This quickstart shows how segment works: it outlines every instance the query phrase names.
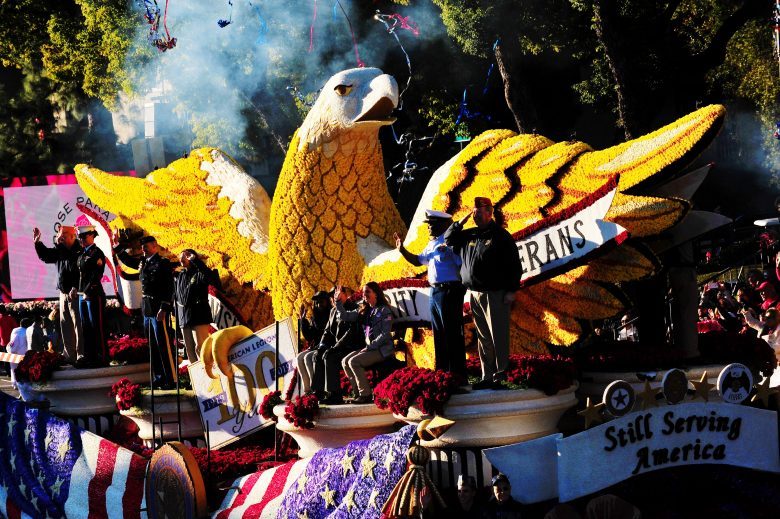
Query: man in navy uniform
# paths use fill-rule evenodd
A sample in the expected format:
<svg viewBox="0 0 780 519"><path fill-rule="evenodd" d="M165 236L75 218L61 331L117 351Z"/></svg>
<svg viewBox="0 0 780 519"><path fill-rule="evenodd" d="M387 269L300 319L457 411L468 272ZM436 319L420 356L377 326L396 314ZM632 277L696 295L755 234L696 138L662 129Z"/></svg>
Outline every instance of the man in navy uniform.
<svg viewBox="0 0 780 519"><path fill-rule="evenodd" d="M82 249L81 245L77 241L76 228L69 226L60 226L57 233L55 247L47 247L41 240L41 231L37 228L33 228L34 247L40 260L48 264L56 264L58 274L57 287L59 291L59 305L60 337L63 353L69 363L73 364L84 355L83 340L79 313L78 300L70 298L70 290L79 285L79 272L77 262Z"/></svg>
<svg viewBox="0 0 780 519"><path fill-rule="evenodd" d="M172 351L169 333L168 319L171 311L174 287L173 272L171 262L159 254L159 245L153 236L146 236L139 239L143 254L142 258L135 258L126 252L123 244L118 244L113 248L117 256L126 266L139 270L142 292L142 310L145 332L148 339L154 373L154 385L162 389L169 389L173 387L177 372L176 351ZM118 242L119 236L115 233L113 241Z"/></svg>
<svg viewBox="0 0 780 519"><path fill-rule="evenodd" d="M427 209L425 213L431 240L418 256L406 250L399 236L394 234L397 249L407 261L415 266L428 265L428 281L431 287L430 306L431 322L433 331L436 368L453 372L462 376L465 384L467 377L465 363L465 351L463 331L463 306L465 291L460 276L461 258L444 242L444 233L452 222L452 216L445 212Z"/></svg>
<svg viewBox="0 0 780 519"><path fill-rule="evenodd" d="M105 255L95 243L97 232L94 226L78 226L78 240L83 250L76 261L79 274L78 286L71 289L70 296L74 300L78 297L80 318L83 332L84 357L76 361L76 367L94 367L105 365L108 359L104 334L103 317L106 300L102 282L106 261Z"/></svg>

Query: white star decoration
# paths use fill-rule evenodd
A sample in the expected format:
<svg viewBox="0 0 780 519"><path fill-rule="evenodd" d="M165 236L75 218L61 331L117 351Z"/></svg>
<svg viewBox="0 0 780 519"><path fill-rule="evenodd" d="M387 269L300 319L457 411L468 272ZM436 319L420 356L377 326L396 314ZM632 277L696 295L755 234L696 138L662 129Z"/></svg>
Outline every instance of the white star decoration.
<svg viewBox="0 0 780 519"><path fill-rule="evenodd" d="M25 427L24 432L25 443L29 443L29 438L31 431L31 429L30 428L26 428Z"/></svg>
<svg viewBox="0 0 780 519"><path fill-rule="evenodd" d="M342 473L343 477L346 477L349 472L354 472L353 461L355 457L354 455L350 456L346 451L341 461Z"/></svg>
<svg viewBox="0 0 780 519"><path fill-rule="evenodd" d="M307 477L304 472L299 478L298 480L298 484L297 493L303 493L307 482L308 481L308 477Z"/></svg>
<svg viewBox="0 0 780 519"><path fill-rule="evenodd" d="M64 462L67 453L70 449L70 441L71 440L67 439L59 445L57 449L57 458L61 461L59 462Z"/></svg>
<svg viewBox="0 0 780 519"><path fill-rule="evenodd" d="M44 443L45 450L47 450L48 452L49 447L53 440L53 438L51 434L51 430L49 430L45 438Z"/></svg>
<svg viewBox="0 0 780 519"><path fill-rule="evenodd" d="M392 447L388 452L384 462L384 467L388 475L390 471L393 463L395 460L395 456L393 452Z"/></svg>
<svg viewBox="0 0 780 519"><path fill-rule="evenodd" d="M334 496L336 492L335 490L330 490L326 482L324 491L319 494L323 499L325 503L325 507L327 508L331 506L335 506Z"/></svg>
<svg viewBox="0 0 780 519"><path fill-rule="evenodd" d="M26 497L27 488L23 481L20 481L19 485L18 487L23 496Z"/></svg>
<svg viewBox="0 0 780 519"><path fill-rule="evenodd" d="M366 451L364 458L361 460L362 476L363 478L370 477L375 480L374 472L374 468L377 463L371 459L369 451Z"/></svg>
<svg viewBox="0 0 780 519"><path fill-rule="evenodd" d="M378 509L379 509L379 507L376 502L376 498L378 497L379 493L376 489L373 489L371 493L367 503L367 507L372 507Z"/></svg>
<svg viewBox="0 0 780 519"><path fill-rule="evenodd" d="M59 476L58 475L55 482L52 486L52 495L56 494L58 497L60 492L60 488L64 482L64 480L61 480Z"/></svg>
<svg viewBox="0 0 780 519"><path fill-rule="evenodd" d="M354 490L350 489L345 495L343 499L343 502L346 506L348 511L351 511L352 508L356 506L354 502Z"/></svg>

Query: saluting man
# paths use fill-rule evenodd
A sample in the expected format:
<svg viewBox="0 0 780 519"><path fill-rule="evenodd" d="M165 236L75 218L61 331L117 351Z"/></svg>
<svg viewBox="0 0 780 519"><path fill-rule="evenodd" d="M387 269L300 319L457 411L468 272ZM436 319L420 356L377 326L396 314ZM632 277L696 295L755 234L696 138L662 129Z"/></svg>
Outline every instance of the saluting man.
<svg viewBox="0 0 780 519"><path fill-rule="evenodd" d="M172 266L170 261L159 254L159 246L155 238L151 236L141 237L140 242L143 254L142 258L135 258L124 250L124 244L119 244L119 234L114 232L114 251L118 258L127 266L139 270L142 290L142 310L145 332L149 342L154 373L153 385L161 389L172 389L177 374L175 358L176 352L172 351L169 335L168 318L171 312L174 287Z"/></svg>
<svg viewBox="0 0 780 519"><path fill-rule="evenodd" d="M79 276L78 286L71 289L70 297L75 300L78 296L79 306L79 312L83 333L84 357L76 361L76 367L94 367L106 364L108 359L104 334L103 319L106 298L102 283L106 260L104 253L95 243L97 232L94 226L78 226L78 239L82 249L77 261Z"/></svg>
<svg viewBox="0 0 780 519"><path fill-rule="evenodd" d="M464 338L463 333L463 307L465 292L460 276L461 258L444 240L444 233L452 223L452 216L445 212L427 209L425 213L431 239L420 254L416 255L406 250L401 239L396 233L394 236L398 250L407 261L415 266L428 265L428 281L431 287L431 296L429 300L434 343L436 369L443 369L460 375L467 380Z"/></svg>

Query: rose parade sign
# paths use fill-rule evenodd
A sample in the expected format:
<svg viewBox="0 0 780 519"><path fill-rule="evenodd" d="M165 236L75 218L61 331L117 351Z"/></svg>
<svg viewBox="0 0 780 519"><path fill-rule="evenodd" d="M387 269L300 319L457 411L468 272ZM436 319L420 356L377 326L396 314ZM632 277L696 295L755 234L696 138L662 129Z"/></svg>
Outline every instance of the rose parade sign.
<svg viewBox="0 0 780 519"><path fill-rule="evenodd" d="M196 394L204 428L208 433L211 448L215 449L224 446L273 422L262 417L259 408L265 394L278 388L282 391L292 378L296 353L295 336L289 319L278 322L278 336L276 325L271 325L235 343L226 336L224 344L214 344L214 361L220 370L213 370L203 359L189 366L193 389Z"/></svg>
<svg viewBox="0 0 780 519"><path fill-rule="evenodd" d="M567 438L557 434L519 444L484 450L485 454L494 466L508 475L512 482L513 496L523 502L530 503L556 498L563 502L593 493L637 475L660 469L693 464L722 464L780 473L780 454L778 448L777 416L775 412L725 403L688 403L632 413Z"/></svg>

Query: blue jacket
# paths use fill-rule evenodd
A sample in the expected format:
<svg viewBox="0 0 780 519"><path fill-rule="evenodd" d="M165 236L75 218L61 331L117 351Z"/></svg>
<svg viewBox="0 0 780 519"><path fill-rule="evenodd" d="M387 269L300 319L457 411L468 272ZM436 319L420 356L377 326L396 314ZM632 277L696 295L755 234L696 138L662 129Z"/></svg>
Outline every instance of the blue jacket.
<svg viewBox="0 0 780 519"><path fill-rule="evenodd" d="M346 310L341 302L336 302L337 319L345 321L352 322L357 321L364 332L367 351L378 350L385 358L393 354L393 343L391 331L392 328L393 316L389 306L383 305L372 308L367 315L361 315L358 310Z"/></svg>

